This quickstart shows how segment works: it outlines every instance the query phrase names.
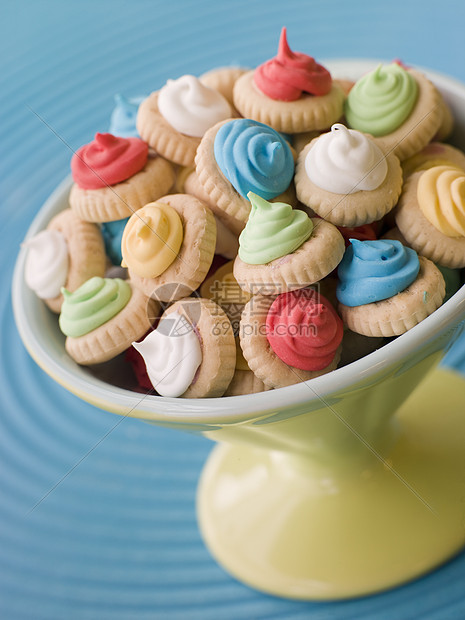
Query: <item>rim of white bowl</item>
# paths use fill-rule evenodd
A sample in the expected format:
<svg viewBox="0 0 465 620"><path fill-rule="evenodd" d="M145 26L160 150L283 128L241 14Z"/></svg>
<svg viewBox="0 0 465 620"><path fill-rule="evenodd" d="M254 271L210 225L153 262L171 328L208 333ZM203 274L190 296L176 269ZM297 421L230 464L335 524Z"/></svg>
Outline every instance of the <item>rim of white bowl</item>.
<svg viewBox="0 0 465 620"><path fill-rule="evenodd" d="M237 396L206 399L185 399L146 395L113 386L93 376L81 366L79 375L60 364L60 359L41 347L32 325L27 320L23 306L25 249L21 249L15 267L12 285L13 310L19 333L30 354L47 373L72 392L104 409L130 415L134 410L139 417L161 423L209 424L213 425L232 424L267 416L272 412L283 411L317 401L325 402L326 398L332 394L346 390L355 382L365 381L388 370L455 326L465 319L465 284L447 302L411 330L375 351L343 367L309 381L261 393ZM375 59L335 59L324 62L336 78L356 79L383 61ZM33 236L47 225L51 212L58 202L65 200L71 185L71 178L67 176L54 191L41 208L29 227L26 238ZM440 90L465 102L465 84L453 78L422 67L415 67L433 80Z"/></svg>

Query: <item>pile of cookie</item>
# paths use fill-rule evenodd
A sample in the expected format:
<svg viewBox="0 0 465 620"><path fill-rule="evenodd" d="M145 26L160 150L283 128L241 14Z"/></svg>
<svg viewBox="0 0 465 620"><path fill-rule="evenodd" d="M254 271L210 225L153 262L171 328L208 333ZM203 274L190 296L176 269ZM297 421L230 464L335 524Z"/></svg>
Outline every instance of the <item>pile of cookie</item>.
<svg viewBox="0 0 465 620"><path fill-rule="evenodd" d="M72 183L68 208L53 218L45 230L27 241L26 282L58 317L68 354L79 364L93 366L123 358L137 378L139 388L169 397L199 398L254 393L306 381L365 355L424 320L460 287L460 269L465 267L465 153L444 142L452 131L453 117L439 90L422 74L397 62L376 67L355 83L335 78L311 56L290 50L283 28L277 55L254 70L235 67L215 69L198 78L185 74L147 97L128 99L119 96L108 133L99 133L71 157Z"/></svg>

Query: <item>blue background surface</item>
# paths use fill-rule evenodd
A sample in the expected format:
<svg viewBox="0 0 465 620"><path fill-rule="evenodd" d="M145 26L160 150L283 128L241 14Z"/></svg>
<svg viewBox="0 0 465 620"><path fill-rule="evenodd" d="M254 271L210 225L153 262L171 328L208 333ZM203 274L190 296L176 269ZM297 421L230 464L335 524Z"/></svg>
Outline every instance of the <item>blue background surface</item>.
<svg viewBox="0 0 465 620"><path fill-rule="evenodd" d="M465 618L465 557L464 553L428 577L393 591L365 599L334 603L301 603L264 596L236 582L215 564L202 544L196 525L194 504L197 478L212 445L207 440L111 415L83 403L59 387L34 364L22 346L13 321L9 288L17 250L31 219L57 184L68 174L71 151L107 129L115 92L136 96L159 88L168 78L234 63L253 66L274 55L281 26L286 24L291 47L321 58L353 57L394 58L441 71L465 81L465 4L462 0L369 2L339 0L289 1L115 1L3 0L0 10L0 166L1 208L0 391L0 617L7 619L145 619L226 619L279 618L301 619L422 618L430 620ZM449 362L465 369L463 340L451 351Z"/></svg>

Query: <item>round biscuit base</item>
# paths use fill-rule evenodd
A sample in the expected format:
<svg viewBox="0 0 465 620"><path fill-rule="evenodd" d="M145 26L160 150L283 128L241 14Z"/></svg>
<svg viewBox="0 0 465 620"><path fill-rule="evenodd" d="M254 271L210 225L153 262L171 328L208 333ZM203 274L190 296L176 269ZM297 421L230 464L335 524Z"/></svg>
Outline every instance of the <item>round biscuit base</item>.
<svg viewBox="0 0 465 620"><path fill-rule="evenodd" d="M232 67L221 67L213 69L201 75L199 79L204 85L217 91L224 96L230 105L234 108L233 95L234 86L238 78L248 71L249 69L234 66Z"/></svg>
<svg viewBox="0 0 465 620"><path fill-rule="evenodd" d="M258 393L272 389L264 384L251 370L246 370L236 369L234 376L228 388L224 394L224 396L234 396Z"/></svg>
<svg viewBox="0 0 465 620"><path fill-rule="evenodd" d="M72 186L69 199L70 205L77 216L84 220L94 222L106 222L118 220L129 217L141 207L167 193L171 188L175 180L175 176L173 166L160 156L149 156L147 163L142 170L123 182L97 189L82 189L76 183Z"/></svg>
<svg viewBox="0 0 465 620"><path fill-rule="evenodd" d="M278 388L296 384L326 374L337 367L341 354L341 345L337 350L334 359L326 368L316 371L306 371L285 364L273 351L266 336L266 316L276 296L267 296L255 295L246 305L242 314L239 333L241 346L245 360L258 379L271 388Z"/></svg>
<svg viewBox="0 0 465 620"><path fill-rule="evenodd" d="M465 237L448 237L438 230L424 215L418 203L417 194L418 181L423 171L419 171L410 175L404 185L404 189L398 204L394 212L396 224L400 232L405 238L409 246L413 248L417 253L440 265L451 268L460 268L465 267Z"/></svg>
<svg viewBox="0 0 465 620"><path fill-rule="evenodd" d="M239 78L235 84L233 93L234 105L244 118L249 118L268 125L278 131L292 134L316 130L324 130L336 122L342 117L345 98L344 89L334 80L330 92L322 96L315 96L303 93L297 101L281 101L272 99L260 91L254 82L254 69Z"/></svg>
<svg viewBox="0 0 465 620"><path fill-rule="evenodd" d="M340 194L331 192L321 188L311 181L307 174L305 167L305 160L308 153L319 138L317 137L300 152L297 162L295 180L297 198L321 217L335 225L347 227L356 227L379 220L395 206L402 190L402 171L399 160L396 156L391 153L385 156L388 168L386 176L380 186L373 190L362 190L349 194Z"/></svg>
<svg viewBox="0 0 465 620"><path fill-rule="evenodd" d="M155 301L146 297L142 292L132 286L132 295L126 306L114 317L89 333L77 338L67 337L65 344L66 352L80 365L92 365L110 360L131 346L132 342L139 339L148 331L159 314L159 304Z"/></svg>
<svg viewBox="0 0 465 620"><path fill-rule="evenodd" d="M434 312L442 303L445 296L445 284L443 276L437 267L429 260L420 255L420 271L415 281L403 291L388 299L354 307L349 307L343 304L338 305L339 312L348 328L355 332L366 336L383 337L390 337L400 335L412 328Z"/></svg>
<svg viewBox="0 0 465 620"><path fill-rule="evenodd" d="M404 180L414 172L424 171L432 167L439 165L454 165L465 170L465 154L459 149L448 144L437 142L431 142L418 153L407 159L402 162L402 167Z"/></svg>
<svg viewBox="0 0 465 620"><path fill-rule="evenodd" d="M335 226L324 220L316 218L312 220L314 227L310 238L306 241L294 252L263 265L253 265L245 263L237 256L234 262L234 276L241 288L249 293L265 295L274 295L302 288L320 281L335 269L342 259L345 249L344 239Z"/></svg>
<svg viewBox="0 0 465 620"><path fill-rule="evenodd" d="M202 353L202 361L197 371L194 381L182 396L184 398L199 398L218 397L222 396L228 387L234 375L236 360L236 346L233 331L229 319L221 308L211 300L200 298L186 298L176 302L167 309L163 316L167 316L172 312L177 312L186 318L195 330L200 342Z"/></svg>
<svg viewBox="0 0 465 620"><path fill-rule="evenodd" d="M214 144L216 135L221 126L234 119L218 122L206 132L199 145L195 159L196 171L199 182L207 196L209 204L215 204L217 209L223 212L229 217L246 224L251 208L250 202L236 191L233 186L223 174L216 162L214 154ZM296 206L296 199L294 185L292 181L289 186L282 194L270 200L273 202L286 202L292 206Z"/></svg>
<svg viewBox="0 0 465 620"><path fill-rule="evenodd" d="M66 209L54 217L47 226L47 230L56 230L62 233L67 243L69 262L67 279L64 286L68 291L73 292L93 276L104 277L106 265L106 257L103 239L99 227L95 224L82 220L70 209ZM64 296L60 293L57 297L43 300L54 313L60 314Z"/></svg>
<svg viewBox="0 0 465 620"><path fill-rule="evenodd" d="M411 113L401 126L392 132L384 136L374 137L375 142L387 153L394 153L402 161L418 152L432 140L440 128L444 117L444 108L442 96L432 82L421 73L412 69L407 70L414 77L418 87L417 101Z"/></svg>
<svg viewBox="0 0 465 620"><path fill-rule="evenodd" d="M196 198L186 194L173 194L162 197L159 201L170 206L177 212L181 219L183 227L183 240L179 253L171 265L161 274L155 278L148 278L137 275L132 269L128 270L133 285L139 289L147 296L165 302L170 302L187 296L199 286L204 279L212 263L216 245L216 225L212 211Z"/></svg>

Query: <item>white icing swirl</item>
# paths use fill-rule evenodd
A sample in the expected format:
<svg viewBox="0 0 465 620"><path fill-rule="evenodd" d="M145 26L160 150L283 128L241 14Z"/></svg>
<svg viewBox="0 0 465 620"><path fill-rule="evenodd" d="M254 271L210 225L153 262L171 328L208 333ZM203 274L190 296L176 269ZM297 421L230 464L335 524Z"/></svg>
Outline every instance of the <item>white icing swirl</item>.
<svg viewBox="0 0 465 620"><path fill-rule="evenodd" d="M359 131L347 129L344 125L338 123L333 125L330 132L321 135L310 150L305 159L305 169L308 177L314 184L323 189L338 194L351 194L361 190L373 190L380 186L386 177L388 168L384 154L376 144Z"/></svg>
<svg viewBox="0 0 465 620"><path fill-rule="evenodd" d="M40 299L52 299L58 296L67 280L69 267L69 259L67 242L62 233L56 230L44 230L22 244L27 248L27 253L25 265L25 282L36 294Z"/></svg>
<svg viewBox="0 0 465 620"><path fill-rule="evenodd" d="M141 354L144 359L149 378L154 388L161 396L174 397L181 396L191 384L198 368L202 361L202 354L199 340L192 326L185 317L176 312L172 312L161 319L156 329L146 336L142 342L133 342L132 346Z"/></svg>
<svg viewBox="0 0 465 620"><path fill-rule="evenodd" d="M232 110L227 100L217 91L205 86L195 77L191 75L185 75L176 80L168 80L166 85L160 90L158 100L158 108L161 114L172 127L182 134L195 137L202 137L208 129L218 122L232 117Z"/></svg>

